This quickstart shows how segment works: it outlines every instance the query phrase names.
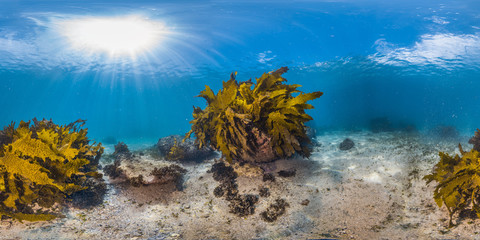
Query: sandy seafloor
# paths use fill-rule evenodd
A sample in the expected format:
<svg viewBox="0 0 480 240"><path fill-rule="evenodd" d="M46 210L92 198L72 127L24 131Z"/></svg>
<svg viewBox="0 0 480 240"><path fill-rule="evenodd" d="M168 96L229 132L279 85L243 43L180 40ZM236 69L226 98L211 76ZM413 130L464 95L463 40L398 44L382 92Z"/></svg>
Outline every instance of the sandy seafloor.
<svg viewBox="0 0 480 240"><path fill-rule="evenodd" d="M418 134L407 134L398 132L376 133L361 131L357 132L329 132L316 137L321 146L315 148L310 159L295 158L277 161L269 166L271 172L294 168L298 171L295 177L287 178L277 177L275 182L262 182L262 175L250 176L240 175L238 182L240 192L258 194L259 185L270 188L271 196L260 199L256 206L255 214L247 217L238 217L229 212L228 202L221 198L214 197L213 190L218 184L208 172L215 160L181 165L187 170L183 191L173 191L156 187L148 187L126 191L111 183L103 205L90 209L79 209L69 208L64 210L65 217L50 222L28 223L2 221L0 225L0 239L323 239L327 238L342 239L480 239L480 220L469 218L456 218L457 225L449 230L447 209L438 207L433 200L434 184L426 185L423 176L430 173L435 163L439 160L438 152L458 153L457 144L461 141L465 149L472 147L466 143L468 138L445 140L431 138ZM286 213L273 223L263 221L259 214L277 198L284 198L290 205ZM340 151L337 145L347 137L355 141L355 147L347 151ZM300 204L305 198L310 201L307 206Z"/></svg>

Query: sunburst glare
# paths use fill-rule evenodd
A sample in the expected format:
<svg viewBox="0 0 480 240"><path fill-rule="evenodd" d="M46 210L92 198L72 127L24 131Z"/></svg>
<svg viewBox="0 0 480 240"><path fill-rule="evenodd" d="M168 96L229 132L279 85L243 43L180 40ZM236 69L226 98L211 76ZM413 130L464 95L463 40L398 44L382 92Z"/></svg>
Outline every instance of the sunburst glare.
<svg viewBox="0 0 480 240"><path fill-rule="evenodd" d="M86 17L75 19L65 20L61 25L62 35L66 37L73 48L77 50L85 51L89 53L107 53L108 55L116 57L121 56L128 56L132 57L150 50L160 43L162 38L167 33L163 23L143 18L139 16L129 16L127 17Z"/></svg>

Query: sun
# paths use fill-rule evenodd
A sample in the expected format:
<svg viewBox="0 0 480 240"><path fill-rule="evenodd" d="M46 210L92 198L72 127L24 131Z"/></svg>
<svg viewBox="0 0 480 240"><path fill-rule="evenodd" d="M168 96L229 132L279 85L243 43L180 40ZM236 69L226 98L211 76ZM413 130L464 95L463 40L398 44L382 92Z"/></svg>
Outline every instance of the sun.
<svg viewBox="0 0 480 240"><path fill-rule="evenodd" d="M126 17L85 17L74 19L66 20L62 22L62 35L66 37L74 49L86 51L90 53L100 52L109 54L111 56L117 56L126 55L133 56L149 50L159 43L162 37L165 33L165 27L163 23L136 16L128 16Z"/></svg>

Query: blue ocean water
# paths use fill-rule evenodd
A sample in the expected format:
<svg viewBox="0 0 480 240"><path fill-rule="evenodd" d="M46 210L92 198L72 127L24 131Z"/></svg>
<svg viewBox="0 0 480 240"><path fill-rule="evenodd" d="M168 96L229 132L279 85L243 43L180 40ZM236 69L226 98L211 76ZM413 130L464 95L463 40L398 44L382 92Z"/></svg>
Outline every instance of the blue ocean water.
<svg viewBox="0 0 480 240"><path fill-rule="evenodd" d="M205 107L204 99L194 98L207 84L217 92L224 80L228 80L231 72L238 71L237 79L246 80L287 65L291 70L284 75L290 83L302 84L302 91L323 91L324 95L311 103L316 107L308 112L315 120L309 124L317 129L365 129L373 118L386 117L396 125L414 124L419 130L428 130L440 125L453 125L465 135L471 135L480 125L480 1L375 1L371 0L289 1L28 1L0 0L0 126L34 118L52 118L56 123L66 124L80 118L86 119L90 137L100 141L109 136L125 141L152 142L163 136L186 133L190 128L189 122L192 118L192 105ZM89 51L73 46L65 36L64 22L92 17L116 18L134 16L164 25L165 32L149 48L132 55L114 55L101 51Z"/></svg>

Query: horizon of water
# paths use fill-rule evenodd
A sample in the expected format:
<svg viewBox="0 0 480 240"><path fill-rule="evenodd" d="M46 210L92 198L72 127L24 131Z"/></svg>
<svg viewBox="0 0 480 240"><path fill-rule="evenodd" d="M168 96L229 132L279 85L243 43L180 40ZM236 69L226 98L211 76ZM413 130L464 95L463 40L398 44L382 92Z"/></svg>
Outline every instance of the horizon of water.
<svg viewBox="0 0 480 240"><path fill-rule="evenodd" d="M319 129L366 129L372 118L386 117L396 124L412 124L421 130L428 130L440 125L453 125L464 135L472 135L474 130L480 127L480 47L480 2L471 1L301 1L205 1L201 3L190 1L136 1L132 3L125 1L0 1L0 100L3 104L0 113L0 126L5 126L12 121L47 118L58 124L67 124L78 119L86 119L90 137L98 141L110 136L122 141L155 142L158 138L173 134L185 134L190 128L193 106L205 107L204 99L194 97L208 84L216 92L232 72L238 71L237 79L242 81L285 66L291 68L284 76L289 82L302 85L300 91L322 91L325 95L311 102L316 108L307 112L315 119L309 125ZM62 34L60 24L64 21L84 17L133 16L139 16L164 23L168 31L158 45L135 57L113 57L103 53L85 52L71 47Z"/></svg>

